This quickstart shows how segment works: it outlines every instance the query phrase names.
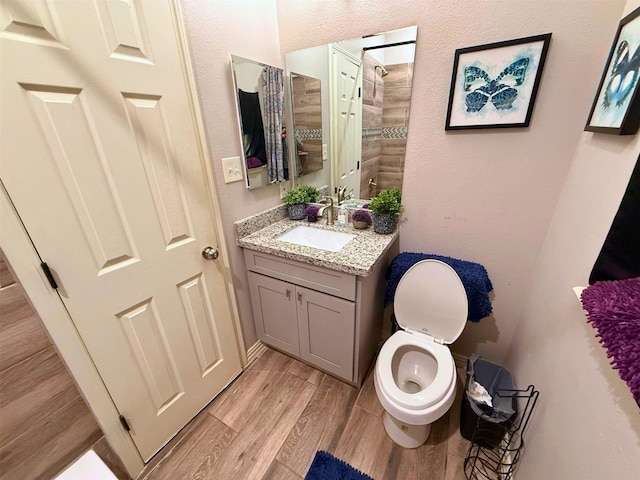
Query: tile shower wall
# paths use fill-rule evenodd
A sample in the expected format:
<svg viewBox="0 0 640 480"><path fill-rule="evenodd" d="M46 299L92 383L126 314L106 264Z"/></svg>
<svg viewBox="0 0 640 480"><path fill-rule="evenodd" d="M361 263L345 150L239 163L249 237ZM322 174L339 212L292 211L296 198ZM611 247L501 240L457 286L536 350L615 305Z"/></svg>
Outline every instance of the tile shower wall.
<svg viewBox="0 0 640 480"><path fill-rule="evenodd" d="M362 143L360 198L369 198L378 194L375 187L369 188L369 179L377 183L381 151L381 137L385 86L380 69L375 69L375 59L369 54L365 52L362 67Z"/></svg>
<svg viewBox="0 0 640 480"><path fill-rule="evenodd" d="M321 85L320 80L308 77L297 76L293 78L292 83L294 98L293 110L295 127L294 134L298 163L298 175L302 175L322 169L322 142Z"/></svg>
<svg viewBox="0 0 640 480"><path fill-rule="evenodd" d="M125 472L105 440L102 432L77 389L71 376L48 336L40 319L30 305L20 285L12 275L2 251L0 251L0 376L0 472L3 480L49 478L56 475L80 455L93 446L99 455L117 472ZM119 478L128 478L120 473Z"/></svg>
<svg viewBox="0 0 640 480"><path fill-rule="evenodd" d="M407 137L413 68L413 63L386 66L388 73L384 78L384 100L382 116L382 129L381 152L378 173L378 190L393 188L402 188Z"/></svg>
<svg viewBox="0 0 640 480"><path fill-rule="evenodd" d="M386 66L388 74L383 77L381 70L375 68L376 60L365 52L363 63L363 111L362 134L362 155L360 197L365 198L374 197L380 190L402 187L411 91L413 64L409 63ZM378 187L369 187L370 178Z"/></svg>

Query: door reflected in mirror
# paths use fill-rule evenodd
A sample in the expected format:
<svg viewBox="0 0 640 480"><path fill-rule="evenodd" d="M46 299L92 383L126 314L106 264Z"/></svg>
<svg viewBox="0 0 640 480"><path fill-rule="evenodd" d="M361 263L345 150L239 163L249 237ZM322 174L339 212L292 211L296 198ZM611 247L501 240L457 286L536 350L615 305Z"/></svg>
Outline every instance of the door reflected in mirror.
<svg viewBox="0 0 640 480"><path fill-rule="evenodd" d="M285 126L283 120L284 96L284 73L282 69L244 58L232 55L231 60L239 123L247 188L254 189L285 181L289 179L288 156Z"/></svg>
<svg viewBox="0 0 640 480"><path fill-rule="evenodd" d="M288 75L302 75L317 78L321 84L322 143L326 145L330 160L321 171L307 171L295 169L295 183L304 183L318 187L329 186L335 197L342 190L347 198L371 198L382 190L402 187L408 127L417 27L413 26L387 32L286 53L286 67Z"/></svg>

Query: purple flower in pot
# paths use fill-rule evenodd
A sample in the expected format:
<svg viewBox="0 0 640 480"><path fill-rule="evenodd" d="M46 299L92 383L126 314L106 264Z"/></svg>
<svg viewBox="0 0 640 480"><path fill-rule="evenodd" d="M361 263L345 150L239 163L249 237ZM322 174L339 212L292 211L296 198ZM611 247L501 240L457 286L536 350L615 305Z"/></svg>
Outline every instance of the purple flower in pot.
<svg viewBox="0 0 640 480"><path fill-rule="evenodd" d="M371 223L371 216L369 211L362 209L358 209L353 212L351 216L352 221L354 228L359 229L366 229Z"/></svg>
<svg viewBox="0 0 640 480"><path fill-rule="evenodd" d="M316 222L318 217L317 216L319 209L320 208L314 205L308 205L304 210L304 214L307 218L308 222Z"/></svg>

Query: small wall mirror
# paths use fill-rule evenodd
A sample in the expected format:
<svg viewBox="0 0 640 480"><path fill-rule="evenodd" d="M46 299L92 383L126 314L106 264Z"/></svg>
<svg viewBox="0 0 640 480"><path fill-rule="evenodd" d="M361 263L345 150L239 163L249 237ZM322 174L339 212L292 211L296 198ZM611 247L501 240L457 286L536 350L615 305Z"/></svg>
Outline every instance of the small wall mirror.
<svg viewBox="0 0 640 480"><path fill-rule="evenodd" d="M231 59L233 78L236 96L240 131L247 188L254 189L285 181L289 179L288 154L286 139L286 131L283 120L284 98L284 73L282 69L244 58L232 55Z"/></svg>
<svg viewBox="0 0 640 480"><path fill-rule="evenodd" d="M295 73L290 73L291 86L290 90L291 94L293 123L293 145L295 154L292 155L294 176L304 176L323 169L322 142L322 124L321 83L320 79Z"/></svg>
<svg viewBox="0 0 640 480"><path fill-rule="evenodd" d="M328 186L335 196L341 190L350 199L369 199L384 189L402 187L412 85L417 26L400 29L286 53L287 75L302 75L319 79L321 88L322 140L330 161L324 161L324 169L315 171L296 171L296 182L320 187Z"/></svg>

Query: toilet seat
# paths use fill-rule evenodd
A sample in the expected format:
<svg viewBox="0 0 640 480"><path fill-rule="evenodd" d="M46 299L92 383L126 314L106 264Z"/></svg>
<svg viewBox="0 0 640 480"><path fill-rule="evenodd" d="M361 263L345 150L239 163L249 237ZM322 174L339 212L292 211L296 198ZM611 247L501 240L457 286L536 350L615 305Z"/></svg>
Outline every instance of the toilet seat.
<svg viewBox="0 0 640 480"><path fill-rule="evenodd" d="M431 406L441 401L450 389L452 383L455 379L455 365L451 353L447 347L431 341L425 336L419 333L410 333L400 330L392 335L384 344L379 354L376 365L377 373L380 377L380 384L390 398L397 404L405 408L413 410L420 410ZM417 393L408 393L401 390L396 383L392 370L392 362L397 350L404 346L411 346L424 351L431 355L437 364L436 376L430 384Z"/></svg>
<svg viewBox="0 0 640 480"><path fill-rule="evenodd" d="M437 260L429 259L417 262L407 270L398 283L394 297L394 310L397 322L405 330L411 332L418 332L432 337L436 342L444 344L451 344L459 337L465 327L468 313L468 301L464 286L460 278L452 267L445 263Z"/></svg>

